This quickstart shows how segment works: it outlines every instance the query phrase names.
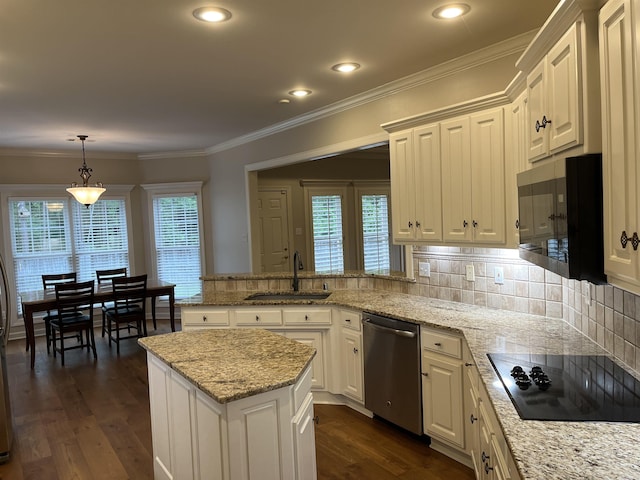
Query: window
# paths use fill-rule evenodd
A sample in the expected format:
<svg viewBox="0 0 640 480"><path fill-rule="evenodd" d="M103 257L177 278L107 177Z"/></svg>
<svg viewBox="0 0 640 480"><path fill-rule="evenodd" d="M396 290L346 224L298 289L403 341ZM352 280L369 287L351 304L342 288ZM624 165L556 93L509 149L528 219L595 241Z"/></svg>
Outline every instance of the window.
<svg viewBox="0 0 640 480"><path fill-rule="evenodd" d="M338 195L311 195L313 245L315 272L320 273L344 272L344 251L342 221L342 197Z"/></svg>
<svg viewBox="0 0 640 480"><path fill-rule="evenodd" d="M154 252L153 258L157 279L176 284L175 295L177 299L189 297L201 293L201 281L203 261L200 212L201 208L199 191L201 187L201 182L180 184L142 185L145 189L152 192L151 211Z"/></svg>
<svg viewBox="0 0 640 480"><path fill-rule="evenodd" d="M363 253L364 268L365 272L378 272L390 270L390 254L389 221L388 196L385 194L364 194L360 196L361 202Z"/></svg>
<svg viewBox="0 0 640 480"><path fill-rule="evenodd" d="M79 281L95 278L95 270L126 266L129 269L129 245L127 224L126 203L124 198L102 199L89 208L68 198L8 198L13 263L17 292L42 289L41 275L48 273L63 273L73 271L77 272Z"/></svg>

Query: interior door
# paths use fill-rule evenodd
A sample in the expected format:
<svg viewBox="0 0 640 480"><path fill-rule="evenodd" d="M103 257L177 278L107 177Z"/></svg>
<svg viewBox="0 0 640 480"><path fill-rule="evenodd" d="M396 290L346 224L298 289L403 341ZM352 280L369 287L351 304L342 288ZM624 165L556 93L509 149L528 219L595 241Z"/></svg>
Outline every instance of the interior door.
<svg viewBox="0 0 640 480"><path fill-rule="evenodd" d="M289 239L289 225L288 194L286 189L260 189L258 193L258 217L260 237L260 259L262 272L281 272L290 270Z"/></svg>

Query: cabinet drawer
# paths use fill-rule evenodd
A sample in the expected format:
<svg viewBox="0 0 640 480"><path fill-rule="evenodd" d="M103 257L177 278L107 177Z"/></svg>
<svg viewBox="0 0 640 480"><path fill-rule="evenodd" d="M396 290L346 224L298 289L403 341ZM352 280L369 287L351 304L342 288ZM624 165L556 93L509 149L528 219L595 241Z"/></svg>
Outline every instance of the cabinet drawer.
<svg viewBox="0 0 640 480"><path fill-rule="evenodd" d="M238 309L234 311L235 315L235 324L239 326L250 326L273 325L282 325L282 313L281 309L256 308L254 309Z"/></svg>
<svg viewBox="0 0 640 480"><path fill-rule="evenodd" d="M337 310L338 318L339 323L344 327L353 330L357 331L361 331L361 312L352 311L346 310Z"/></svg>
<svg viewBox="0 0 640 480"><path fill-rule="evenodd" d="M229 313L227 309L195 308L183 308L181 312L181 321L182 325L206 327L207 326L229 326Z"/></svg>
<svg viewBox="0 0 640 480"><path fill-rule="evenodd" d="M461 339L460 337L430 330L422 330L421 337L422 348L435 352L451 356L456 358L461 359Z"/></svg>
<svg viewBox="0 0 640 480"><path fill-rule="evenodd" d="M311 324L316 325L322 324L327 325L331 325L331 310L324 308L317 309L315 308L307 308L303 309L299 308L285 308L283 311L283 319L285 325L307 325Z"/></svg>

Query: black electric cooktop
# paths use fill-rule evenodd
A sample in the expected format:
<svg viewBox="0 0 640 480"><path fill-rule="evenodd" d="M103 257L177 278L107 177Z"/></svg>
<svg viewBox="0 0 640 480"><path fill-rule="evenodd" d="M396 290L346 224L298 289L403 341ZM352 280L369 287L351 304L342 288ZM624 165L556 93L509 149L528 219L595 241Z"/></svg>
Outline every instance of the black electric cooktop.
<svg viewBox="0 0 640 480"><path fill-rule="evenodd" d="M536 354L491 354L487 354L521 418L527 420L584 421L635 422L640 422L640 382L609 358L604 356L558 355Z"/></svg>

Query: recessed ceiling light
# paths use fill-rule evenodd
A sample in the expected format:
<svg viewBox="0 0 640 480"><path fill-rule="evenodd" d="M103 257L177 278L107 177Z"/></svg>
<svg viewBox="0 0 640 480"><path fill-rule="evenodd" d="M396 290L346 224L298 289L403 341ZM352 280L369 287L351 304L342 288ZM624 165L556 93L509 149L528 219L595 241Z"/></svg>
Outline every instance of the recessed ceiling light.
<svg viewBox="0 0 640 480"><path fill-rule="evenodd" d="M298 97L305 97L311 94L312 93L310 90L304 89L296 89L291 91L290 90L289 94Z"/></svg>
<svg viewBox="0 0 640 480"><path fill-rule="evenodd" d="M469 5L465 4L450 4L437 8L433 13L433 17L440 19L451 19L459 17L466 14L470 11Z"/></svg>
<svg viewBox="0 0 640 480"><path fill-rule="evenodd" d="M332 70L343 73L347 73L352 72L360 68L360 64L352 62L347 62L345 63L340 63L335 65L331 67L333 69Z"/></svg>
<svg viewBox="0 0 640 480"><path fill-rule="evenodd" d="M217 7L202 7L193 11L194 17L202 21L213 23L218 23L226 21L230 19L232 15L231 12L225 9Z"/></svg>

